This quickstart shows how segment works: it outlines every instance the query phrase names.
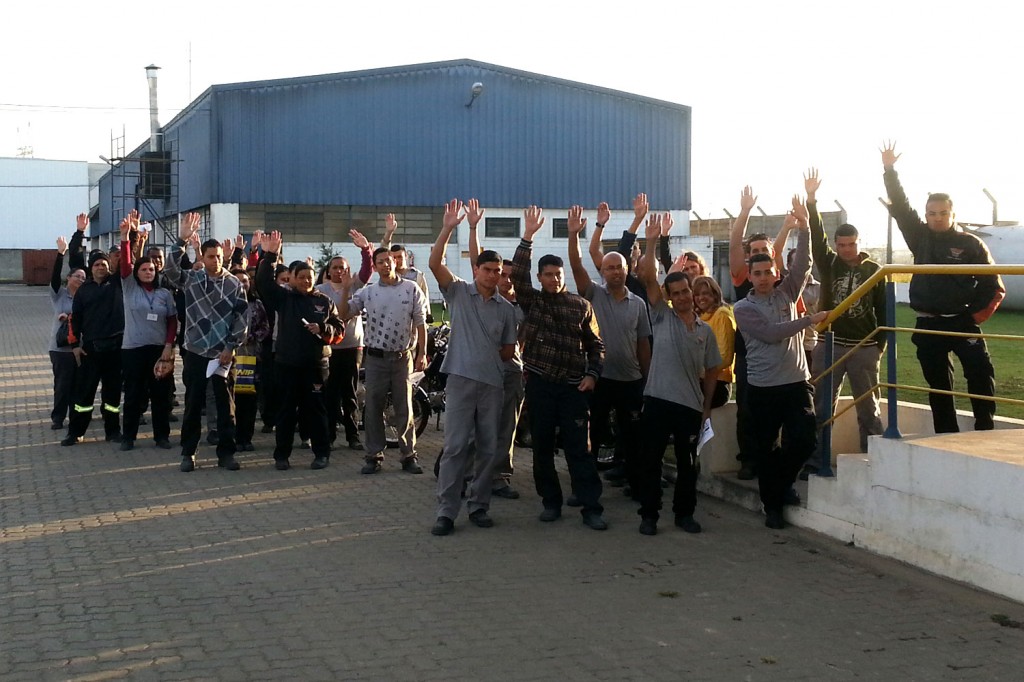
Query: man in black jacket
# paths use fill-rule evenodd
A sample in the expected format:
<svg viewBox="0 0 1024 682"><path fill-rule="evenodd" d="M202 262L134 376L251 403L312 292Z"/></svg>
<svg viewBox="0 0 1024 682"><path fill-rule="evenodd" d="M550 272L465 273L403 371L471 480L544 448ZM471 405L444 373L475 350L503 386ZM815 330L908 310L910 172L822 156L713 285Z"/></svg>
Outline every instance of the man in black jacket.
<svg viewBox="0 0 1024 682"><path fill-rule="evenodd" d="M885 184L889 199L889 209L914 257L914 264L962 265L967 264L993 264L986 245L975 236L958 229L949 194L931 193L926 201L926 221L911 207L894 167L900 155L895 152L895 144L890 142L881 150ZM980 324L992 315L1006 294L999 275L918 274L913 276L910 285L910 305L917 314L916 328L923 331L941 331L981 334ZM994 371L985 341L980 337L956 337L919 333L912 336L925 379L934 390L952 391L953 370L948 353L954 352L962 363L969 393L984 396L995 396ZM929 393L935 433L959 432L953 395ZM994 426L995 402L979 398L971 398L976 430L991 430Z"/></svg>

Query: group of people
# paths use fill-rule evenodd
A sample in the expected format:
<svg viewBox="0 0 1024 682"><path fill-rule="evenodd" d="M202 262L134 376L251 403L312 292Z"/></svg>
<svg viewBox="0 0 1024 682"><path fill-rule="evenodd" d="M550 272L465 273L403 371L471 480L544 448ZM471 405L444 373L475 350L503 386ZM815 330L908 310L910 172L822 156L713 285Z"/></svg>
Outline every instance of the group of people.
<svg viewBox="0 0 1024 682"><path fill-rule="evenodd" d="M465 496L469 521L489 528L491 497L519 498L512 485L514 438L525 400L532 439L534 484L542 505L540 521L555 522L565 506L578 507L586 527L605 530L598 458L614 410L617 435L613 468L604 477L636 500L642 535L656 535L662 506L662 462L671 441L677 466L672 507L675 525L688 533L702 532L695 516L699 434L714 409L728 402L735 382L740 478L757 478L768 528L784 528L783 506L796 500L793 482L821 467L818 432L832 413L845 375L857 396L868 394L856 407L862 444L882 430L876 384L884 337L871 337L886 318L883 283L833 320L835 363L825 368L823 345L814 343L813 328L880 267L859 249L857 228L842 224L829 246L815 200L821 180L814 168L803 177L806 200L794 195L779 238L744 233L757 197L745 187L730 237L730 267L736 303L731 308L700 255L688 251L673 259L668 247L672 214L650 213L646 194L636 195L632 221L613 252L602 253L601 238L612 213L600 203L588 251L603 281L591 280L579 246L588 222L580 205L568 209L568 260L578 294L568 291L562 258L543 254L533 275L533 240L546 223L542 208L525 209L523 237L510 260L482 247L477 228L484 214L476 199L449 201L428 264L451 313L451 335L442 370L447 376L444 448L438 464L436 535L451 534ZM133 449L142 414L150 407L156 447L170 449L176 342L180 347L185 396L181 435L181 471L194 471L205 409L220 467L237 471L236 449L250 450L258 410L266 432L275 432L274 466L289 469L296 429L312 451L314 470L326 467L342 425L348 446L366 452L362 474L377 474L385 462L384 410L390 402L399 433L401 470L422 474L415 450L410 374L425 368L429 295L423 273L412 267L404 248L390 244L397 224L389 214L383 243L377 249L357 230L349 233L364 259L357 275L340 255L331 259L319 277L308 260L279 265L282 235L257 233L247 255L244 239L199 242L200 215L185 214L173 249L144 249L148 234L133 211L120 224L120 247L107 253L82 251L86 216L69 242L59 238L52 288L55 317L50 351L54 372L53 427L70 417L65 447L80 442L89 424L99 382L106 439ZM913 336L926 379L933 388L951 389L950 351L963 361L978 429L992 428L994 375L983 338L933 336L932 329L980 334L979 325L996 309L1004 291L997 275L917 275L909 292L921 332ZM929 195L924 222L910 206L893 168L899 156L891 143L881 150L890 209L918 263L991 263L983 242L957 228L948 195ZM466 222L473 281L460 280L445 264L449 236ZM936 433L957 430L952 396L931 394ZM360 366L365 374L364 445L356 423L356 392ZM565 455L572 489L565 496L555 466L556 447ZM814 390L813 374L833 371L832 394ZM797 243L785 268L780 248L795 229ZM810 292L812 259L822 282ZM62 280L63 256L70 251L70 273ZM635 243L644 225L645 249Z"/></svg>

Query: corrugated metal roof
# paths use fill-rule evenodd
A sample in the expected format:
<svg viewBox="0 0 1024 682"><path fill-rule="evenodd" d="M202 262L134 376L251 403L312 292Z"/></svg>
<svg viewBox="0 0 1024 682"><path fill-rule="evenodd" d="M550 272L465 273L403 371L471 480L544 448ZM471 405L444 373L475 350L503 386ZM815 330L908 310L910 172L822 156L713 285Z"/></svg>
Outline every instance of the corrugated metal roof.
<svg viewBox="0 0 1024 682"><path fill-rule="evenodd" d="M452 61L333 74L212 86L164 127L165 140L176 140L180 157L178 203L182 210L211 202L352 205L439 205L454 195L477 198L486 206L515 208L533 203L554 208L608 201L614 208L629 209L633 194L644 190L658 209L690 209L690 107L612 90L465 59ZM484 83L483 94L467 108L474 82Z"/></svg>

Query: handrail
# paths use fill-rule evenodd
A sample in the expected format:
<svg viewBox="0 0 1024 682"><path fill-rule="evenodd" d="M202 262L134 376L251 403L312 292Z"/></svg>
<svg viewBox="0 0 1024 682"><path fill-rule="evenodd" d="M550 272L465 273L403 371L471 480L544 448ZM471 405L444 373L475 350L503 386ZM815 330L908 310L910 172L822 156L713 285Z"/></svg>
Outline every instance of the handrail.
<svg viewBox="0 0 1024 682"><path fill-rule="evenodd" d="M943 336L1013 340L1024 340L1024 336L997 334L951 332L897 327L895 320L895 285L890 276L896 274L984 275L1024 275L1024 264L961 265L888 265L882 266L831 311L825 320L816 326L815 330L824 335L825 360L830 366L813 379L812 383L824 382L819 388L831 397L834 370L844 358L834 359L834 336L830 329L832 323L860 299L872 291L881 280L886 279L886 301L887 305L885 325L880 325L847 353L865 345L880 332L887 333L887 381L877 383L868 391L855 399L838 414L833 414L822 425L822 459L818 475L827 477L834 476L831 467L831 429L835 420L879 388L887 388L888 426L883 437L895 439L902 438L898 425L897 389L908 390L1024 405L1024 400L978 395L969 393L903 385L896 383L896 331ZM834 411L830 402L830 412Z"/></svg>

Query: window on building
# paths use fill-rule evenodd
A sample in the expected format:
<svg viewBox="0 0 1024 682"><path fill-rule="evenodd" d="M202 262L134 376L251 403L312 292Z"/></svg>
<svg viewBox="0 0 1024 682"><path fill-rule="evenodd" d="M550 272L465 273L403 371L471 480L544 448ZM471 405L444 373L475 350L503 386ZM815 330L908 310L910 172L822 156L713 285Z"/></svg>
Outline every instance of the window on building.
<svg viewBox="0 0 1024 682"><path fill-rule="evenodd" d="M563 238L567 239L568 233L567 218L556 218L552 220L552 236L555 238ZM586 228L584 227L580 234L581 239L582 238L586 237Z"/></svg>
<svg viewBox="0 0 1024 682"><path fill-rule="evenodd" d="M485 236L488 238L516 238L520 237L520 218L485 218Z"/></svg>

